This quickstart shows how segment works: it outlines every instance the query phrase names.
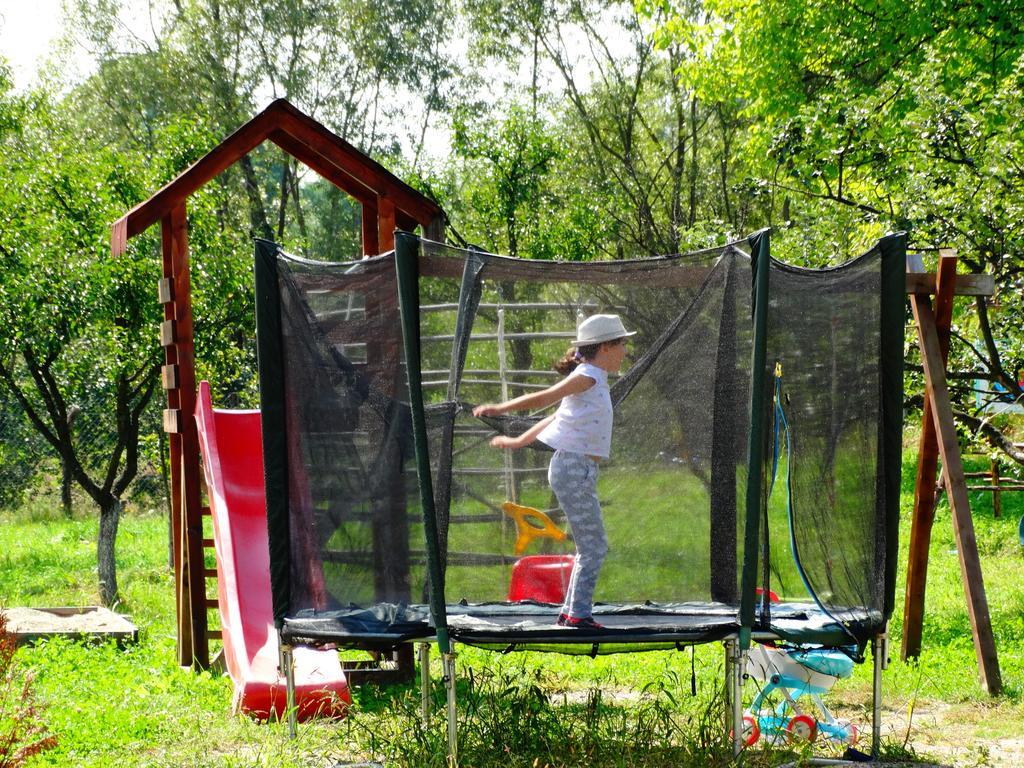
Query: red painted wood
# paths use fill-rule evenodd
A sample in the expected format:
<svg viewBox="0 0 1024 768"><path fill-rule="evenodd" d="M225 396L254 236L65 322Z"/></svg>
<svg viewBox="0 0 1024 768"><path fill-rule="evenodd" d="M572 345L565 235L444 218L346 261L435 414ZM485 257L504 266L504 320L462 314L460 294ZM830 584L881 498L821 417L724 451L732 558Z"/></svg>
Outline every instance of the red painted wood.
<svg viewBox="0 0 1024 768"><path fill-rule="evenodd" d="M364 256L372 256L381 253L378 237L378 211L375 198L374 201L363 203L362 208L361 227L363 246L363 252Z"/></svg>
<svg viewBox="0 0 1024 768"><path fill-rule="evenodd" d="M395 214L395 206L391 199L383 195L379 195L377 204L378 210L378 219L377 223L378 237L378 243L381 253L393 250L394 246Z"/></svg>
<svg viewBox="0 0 1024 768"><path fill-rule="evenodd" d="M205 582L203 575L201 495L198 441L195 421L192 417L195 408L196 388L194 365L194 336L191 304L187 220L185 207L182 203L169 214L171 237L171 254L175 299L173 303L176 328L179 408L183 417L180 425L182 446L181 469L184 554L184 582L191 613L189 628L192 636L193 656L192 663L201 668L209 666L209 658L205 604Z"/></svg>
<svg viewBox="0 0 1024 768"><path fill-rule="evenodd" d="M128 240L159 221L162 227L163 278L173 284L173 293L163 290L164 320L174 322L174 341L165 347L164 365L177 367L177 388L167 390L167 410L180 412L180 432L169 435L170 465L172 558L175 571L179 664L205 666L208 662L206 607L198 443L193 415L196 394L187 228L185 203L187 198L268 138L363 204L364 252L374 255L383 250L379 232L387 231L386 246L392 248L395 225L412 230L419 224L434 239L443 240L443 212L439 206L394 176L377 163L284 100L277 100L168 184L111 225L111 253L115 257L125 253ZM385 220L381 222L377 195L386 195Z"/></svg>
<svg viewBox="0 0 1024 768"><path fill-rule="evenodd" d="M961 569L961 574L972 631L981 685L992 695L998 695L1002 689L1001 676L985 590L956 431L951 407L939 340L931 304L925 297L915 295L910 299L919 331L919 343L926 377L929 383L928 392L946 487L952 511L954 530Z"/></svg>
<svg viewBox="0 0 1024 768"><path fill-rule="evenodd" d="M931 383L926 376L926 394L919 443L914 507L912 517L904 613L904 628L901 653L903 659L917 657L920 653L923 627L929 544L934 517L935 497L935 485L939 451L933 418L931 398L926 395ZM957 256L951 251L942 253L936 279L936 300L935 327L941 352L943 369L948 358L951 319L955 289ZM929 302L925 295L921 300Z"/></svg>

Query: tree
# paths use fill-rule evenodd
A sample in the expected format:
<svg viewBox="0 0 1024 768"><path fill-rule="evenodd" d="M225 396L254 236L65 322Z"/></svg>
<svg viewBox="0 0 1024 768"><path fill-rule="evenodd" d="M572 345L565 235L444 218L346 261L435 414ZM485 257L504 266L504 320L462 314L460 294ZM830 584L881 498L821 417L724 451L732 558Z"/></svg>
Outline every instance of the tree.
<svg viewBox="0 0 1024 768"><path fill-rule="evenodd" d="M423 87L434 110L442 104L446 69L441 53L447 4L440 0L419 0L383 5L362 0L275 1L257 7L235 0L177 0L152 4L153 42L126 36L117 18L122 3L80 1L70 16L77 35L96 57L98 72L76 86L57 80L9 124L0 118L5 186L0 195L1 320L10 331L0 342L0 384L100 511L98 556L101 599L108 604L117 600L115 544L124 493L138 472L140 432L147 408L158 388L158 304L151 298L159 264L154 237L137 238L126 257L109 259L109 225L150 192L167 182L255 112L255 92L288 97L369 151L388 152L396 143L394 99L383 98L386 88ZM305 193L296 164L271 146L261 147L189 202L198 374L214 381L221 402L251 405L255 391L250 236L256 234L304 244L320 231L318 196ZM302 208L312 199L309 223Z"/></svg>
<svg viewBox="0 0 1024 768"><path fill-rule="evenodd" d="M540 228L535 214L546 205L544 199L548 192L546 178L558 153L554 137L538 119L530 117L520 106L513 104L502 113L492 112L471 116L468 111L457 111L454 120L454 155L466 163L464 172L467 179L466 203L476 214L476 226L486 245L512 256L526 255L543 258L547 256L537 234Z"/></svg>
<svg viewBox="0 0 1024 768"><path fill-rule="evenodd" d="M384 157L396 154L402 141L422 149L427 124L446 105L446 85L455 72L444 51L453 11L449 0L409 0L384 4L367 0L273 0L255 5L243 0L159 0L151 5L153 42L115 33L121 0L99 3L92 0L77 0L72 20L77 38L94 52L100 72L80 89L82 107L118 146L153 153L159 127L186 117L202 119L211 134L222 139L262 108L261 98L286 98L368 154ZM239 192L250 234L305 246L311 241L304 219L303 172L297 162L270 145L253 151L225 173L223 183Z"/></svg>
<svg viewBox="0 0 1024 768"><path fill-rule="evenodd" d="M685 44L691 52L679 75L707 100L731 94L735 106L754 127L741 148L771 200L770 219L785 225L774 242L793 260L820 264L825 254L854 255L887 230L907 229L912 247L952 246L972 271L990 271L997 280L997 316L984 299L954 319L956 337L950 365L959 422L971 431L982 431L994 447L1020 462L1024 459L1003 427L976 413L971 382L978 378L999 385L1001 396L1022 400L1021 371L1024 360L1020 315L1024 257L1015 234L1024 222L1024 138L1016 127L1024 98L1024 20L1009 0L914 2L829 3L818 0L772 0L760 3L719 0L707 3L707 16L696 16L690 7L671 3L645 3L648 12L668 10L659 31L662 38Z"/></svg>
<svg viewBox="0 0 1024 768"><path fill-rule="evenodd" d="M45 93L33 94L17 128L6 134L1 146L7 183L0 194L4 215L0 223L0 322L6 330L0 342L0 381L78 484L99 507L98 563L101 599L111 605L118 597L114 546L122 508L122 495L138 472L139 430L143 413L156 388L157 345L148 330L155 321L155 308L139 285L149 266L137 255L114 263L109 259L106 242L112 212L121 208L137 193L135 173L128 158L90 145L82 134L70 130L58 107ZM76 430L71 430L72 412L81 409Z"/></svg>
<svg viewBox="0 0 1024 768"><path fill-rule="evenodd" d="M477 55L512 62L530 58L530 102L534 110L547 110L563 136L565 162L551 176L563 179L564 200L574 215L558 231L574 242L582 230L590 232L585 252L616 257L671 253L716 243L760 225L763 214L758 187L744 182L748 173L737 150L747 123L727 101L702 101L692 87L675 76L689 50L684 44L664 36L660 47L652 35L657 21L638 16L632 3L598 0L542 1L513 5L485 0L475 0L467 5L470 26L478 33ZM554 79L553 93L540 94L548 71Z"/></svg>

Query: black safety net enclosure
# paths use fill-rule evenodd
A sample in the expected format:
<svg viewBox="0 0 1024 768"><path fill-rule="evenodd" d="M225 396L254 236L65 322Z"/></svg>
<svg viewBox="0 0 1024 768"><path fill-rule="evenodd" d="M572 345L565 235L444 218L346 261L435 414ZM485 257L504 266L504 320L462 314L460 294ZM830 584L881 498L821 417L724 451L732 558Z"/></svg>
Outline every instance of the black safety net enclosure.
<svg viewBox="0 0 1024 768"><path fill-rule="evenodd" d="M858 258L831 269L808 270L767 259L769 287L765 321L763 444L762 524L768 529L761 539L759 584L769 585L785 604L809 596L819 609L844 627L852 641L861 642L879 630L892 611L897 547L902 431L905 238L901 234L881 239L875 247ZM769 600L760 604L766 616L774 608Z"/></svg>
<svg viewBox="0 0 1024 768"><path fill-rule="evenodd" d="M340 632L389 638L429 634L425 610L406 609L421 601L425 591L424 544L414 462L394 259L388 256L347 263L311 262L284 254L276 244L261 240L256 243L257 326L265 478L274 614L279 626L288 618L298 620L311 639L322 639Z"/></svg>
<svg viewBox="0 0 1024 768"><path fill-rule="evenodd" d="M345 264L304 261L263 240L257 244L257 313L267 504L275 617L285 639L309 642L398 641L437 634L483 645L594 653L722 639L746 630L823 644L860 644L882 627L892 609L898 497L903 303L903 239L887 238L866 256L834 270L797 270L770 260L767 231L742 241L695 253L644 259L579 263L514 259L396 234L396 253ZM540 441L515 452L490 446L494 435L519 435L554 410L475 418L472 408L548 388L561 378L552 365L567 352L582 319L598 314L618 314L631 336L623 368L609 377L614 419L611 457L600 464L597 482L609 550L596 584L594 616L605 628L585 631L555 624L576 552L570 527L547 482L551 450Z"/></svg>

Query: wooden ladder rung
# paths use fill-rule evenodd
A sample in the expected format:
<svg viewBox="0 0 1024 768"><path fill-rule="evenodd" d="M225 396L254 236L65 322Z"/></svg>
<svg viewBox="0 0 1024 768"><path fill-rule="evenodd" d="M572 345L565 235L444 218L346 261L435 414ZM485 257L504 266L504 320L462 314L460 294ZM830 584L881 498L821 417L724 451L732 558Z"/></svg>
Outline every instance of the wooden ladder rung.
<svg viewBox="0 0 1024 768"><path fill-rule="evenodd" d="M213 578L217 578L218 573L216 568L203 568L203 574L207 579Z"/></svg>
<svg viewBox="0 0 1024 768"><path fill-rule="evenodd" d="M214 640L222 640L222 630L207 630L207 638Z"/></svg>
<svg viewBox="0 0 1024 768"><path fill-rule="evenodd" d="M206 598L205 605L208 610L212 610L216 609L219 610L219 600L212 598Z"/></svg>
<svg viewBox="0 0 1024 768"><path fill-rule="evenodd" d="M205 548L215 548L215 543L213 538L203 538L202 541L202 546Z"/></svg>

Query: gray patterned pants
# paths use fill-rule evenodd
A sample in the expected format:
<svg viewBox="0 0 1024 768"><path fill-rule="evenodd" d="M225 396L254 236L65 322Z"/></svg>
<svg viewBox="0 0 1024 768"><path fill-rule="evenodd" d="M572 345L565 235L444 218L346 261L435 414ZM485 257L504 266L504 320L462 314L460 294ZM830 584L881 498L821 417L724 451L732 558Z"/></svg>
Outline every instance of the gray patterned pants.
<svg viewBox="0 0 1024 768"><path fill-rule="evenodd" d="M561 612L576 618L591 617L594 592L599 572L608 548L597 491L598 466L595 460L584 454L558 450L549 463L548 479L560 506L568 518L577 550L577 554Z"/></svg>

